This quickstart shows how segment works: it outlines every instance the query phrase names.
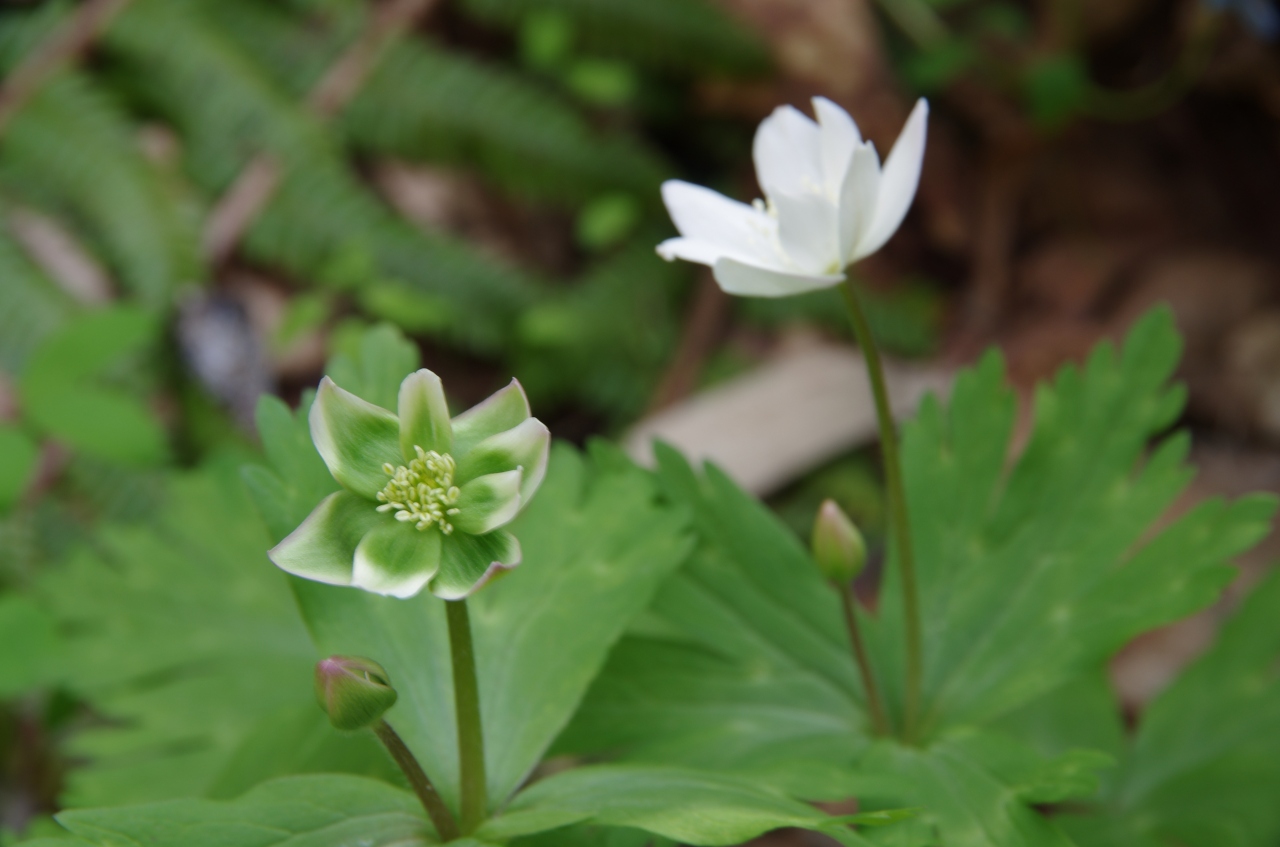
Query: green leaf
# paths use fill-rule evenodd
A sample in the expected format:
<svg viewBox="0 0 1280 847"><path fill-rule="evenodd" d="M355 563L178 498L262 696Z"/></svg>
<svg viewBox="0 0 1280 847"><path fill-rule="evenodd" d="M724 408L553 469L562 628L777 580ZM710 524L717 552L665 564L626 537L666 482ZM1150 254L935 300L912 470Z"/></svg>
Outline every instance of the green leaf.
<svg viewBox="0 0 1280 847"><path fill-rule="evenodd" d="M847 844L865 844L840 819L832 818L814 808L745 780L682 768L633 766L599 766L578 768L544 779L517 795L501 816L481 826L478 835L499 840L551 828L558 819L561 825L586 820L608 826L637 828L689 845L734 845L780 827L799 827L827 832Z"/></svg>
<svg viewBox="0 0 1280 847"><path fill-rule="evenodd" d="M76 731L65 750L86 764L71 769L62 802L68 806L149 801L181 796L210 795L245 786L230 774L246 773L245 756L254 756L256 772L266 777L299 769L350 769L370 775L394 776L395 768L370 735L356 736L325 749L336 731L313 727L309 747L290 750L260 742L264 728L288 711L324 717L314 702L311 673L317 656L298 615L284 575L265 558L269 540L232 469L223 463L170 480L161 509L149 522L102 526L92 544L42 575L36 592L56 620L66 646L61 683L93 704L95 712L107 719Z"/></svg>
<svg viewBox="0 0 1280 847"><path fill-rule="evenodd" d="M266 395L260 399L256 411L256 423L267 460L276 473L259 466L248 466L241 473L273 539L282 539L299 526L326 495L338 491L339 487L312 443L308 421L308 414L314 395L308 391L304 396L296 415L278 398Z"/></svg>
<svg viewBox="0 0 1280 847"><path fill-rule="evenodd" d="M326 366L326 373L339 385L370 403L387 410L398 409L400 388L406 375L420 368L420 355L417 347L394 326L384 323L363 331L350 345L350 349L341 349L332 356Z"/></svg>
<svg viewBox="0 0 1280 847"><path fill-rule="evenodd" d="M15 504L27 486L39 455L39 448L27 434L17 427L0 425L0 513L5 512Z"/></svg>
<svg viewBox="0 0 1280 847"><path fill-rule="evenodd" d="M615 0L607 4L590 0L466 0L463 6L468 13L484 21L517 25L531 14L545 10L555 10L573 22L580 46L595 53L615 59L629 59L662 69L723 75L757 73L768 67L768 58L758 37L730 15L706 0Z"/></svg>
<svg viewBox="0 0 1280 847"><path fill-rule="evenodd" d="M929 727L992 720L1052 691L1102 663L1133 636L1211 604L1234 573L1225 563L1266 535L1275 506L1271 497L1248 497L1231 504L1209 500L1155 534L1151 528L1188 483L1185 435L1171 435L1148 452L1148 441L1169 427L1182 408L1184 391L1167 385L1181 347L1167 310L1158 310L1138 323L1118 356L1108 344L1100 345L1082 371L1069 366L1036 393L1034 432L1012 468L1006 459L1016 411L996 357L957 379L948 410L928 401L904 435L904 472L912 513L925 643L925 697ZM890 699L900 703L903 627L897 567L891 564L877 617L867 629L888 678Z"/></svg>
<svg viewBox="0 0 1280 847"><path fill-rule="evenodd" d="M514 847L678 847L677 843L668 839L657 837L645 831L636 829L601 827L586 825L576 825L518 838L511 842Z"/></svg>
<svg viewBox="0 0 1280 847"><path fill-rule="evenodd" d="M1152 528L1186 484L1185 439L1175 435L1148 454L1148 441L1165 430L1181 410L1182 392L1166 386L1180 347L1166 311L1138 323L1119 357L1103 346L1082 371L1067 369L1037 396L1035 428L1024 452L1009 462L1015 407L996 356L958 378L948 409L931 401L905 430L905 462L925 626L925 691L929 730L923 751L885 743L869 749L861 691L836 599L793 534L713 467L701 478L669 449L657 450L665 495L692 511L700 544L689 565L665 585L649 612L616 651L556 749L582 755L610 753L641 761L689 764L732 770L813 799L879 798L889 806L922 806L945 844L984 845L1062 844L1065 837L1029 807L1032 802L1088 795L1106 758L1062 745L1034 744L1032 715L1021 714L1028 737L1019 743L976 728L1015 716L1097 670L1130 637L1212 603L1233 572L1224 563L1266 534L1274 507L1267 497L1205 504L1156 531ZM876 614L863 616L876 672L900 714L902 618L897 568L890 562ZM1087 727L1075 733L1084 745L1107 736ZM898 781L873 791L880 772Z"/></svg>
<svg viewBox="0 0 1280 847"><path fill-rule="evenodd" d="M1028 68L1022 81L1024 96L1033 121L1040 127L1051 130L1059 129L1069 121L1081 108L1088 96L1091 83L1086 64L1080 56L1065 54L1040 58Z"/></svg>
<svg viewBox="0 0 1280 847"><path fill-rule="evenodd" d="M968 847L1008 847L1022 845L1041 847L1072 847L1071 841L1055 825L1027 806L1017 790L1011 791L1004 775L982 760L970 743L941 742L924 751L885 742L873 749L862 765L864 775L859 801L874 804L899 804L907 802L922 809L920 823L937 834L938 843ZM883 831L890 840L895 837L892 828Z"/></svg>
<svg viewBox="0 0 1280 847"><path fill-rule="evenodd" d="M156 329L153 317L133 307L119 306L86 314L72 320L46 340L34 354L22 376L20 388L25 414L35 425L72 446L97 457L137 467L162 463L168 454L164 430L143 402L120 389L104 387L93 380L125 355L133 353L153 342Z"/></svg>
<svg viewBox="0 0 1280 847"><path fill-rule="evenodd" d="M166 434L149 409L140 401L117 391L85 385L77 386L59 386L24 392L24 411L32 423L44 430L49 436L64 441L72 447L95 457L135 467L161 465L168 457Z"/></svg>
<svg viewBox="0 0 1280 847"><path fill-rule="evenodd" d="M62 646L53 620L49 613L30 598L16 594L0 595L0 699L8 698L56 679L61 668Z"/></svg>
<svg viewBox="0 0 1280 847"><path fill-rule="evenodd" d="M409 793L377 781L347 776L320 775L285 778L265 783L234 801L180 800L142 806L62 812L56 818L73 834L100 845L148 845L152 847L270 847L274 845L305 844L311 847L343 847L356 843L370 847L438 844L415 798Z"/></svg>
<svg viewBox="0 0 1280 847"><path fill-rule="evenodd" d="M683 559L687 548L680 515L657 505L652 480L632 465L598 449L589 462L569 447L557 447L540 494L511 527L525 551L523 564L470 599L476 645L491 802L497 807L521 784L566 722L628 621L643 609L659 585ZM457 766L452 687L442 601L428 594L404 601L371 596L367 592L294 582L303 613L322 652L369 656L387 668L401 700L387 718L411 747L447 801L456 804Z"/></svg>
<svg viewBox="0 0 1280 847"><path fill-rule="evenodd" d="M1280 650L1280 577L1273 575L1248 598L1239 613L1227 623L1213 648L1175 681L1142 714L1136 737L1117 777L1100 798L1096 815L1073 815L1063 822L1082 847L1101 847L1115 843L1113 833L1125 833L1132 843L1181 844L1193 847L1243 847L1274 844L1280 837L1280 814L1274 788L1280 781Z"/></svg>

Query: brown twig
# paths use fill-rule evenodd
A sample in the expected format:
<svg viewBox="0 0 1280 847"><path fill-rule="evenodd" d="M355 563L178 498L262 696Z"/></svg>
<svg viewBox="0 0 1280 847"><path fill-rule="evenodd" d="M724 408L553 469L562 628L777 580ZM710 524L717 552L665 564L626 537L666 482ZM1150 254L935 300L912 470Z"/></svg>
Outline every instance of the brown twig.
<svg viewBox="0 0 1280 847"><path fill-rule="evenodd" d="M74 14L45 41L33 50L8 76L0 87L0 135L4 132L13 118L53 74L66 65L75 61L88 51L109 24L132 0L87 0Z"/></svg>
<svg viewBox="0 0 1280 847"><path fill-rule="evenodd" d="M729 298L707 273L700 276L691 308L686 319L675 355L664 374L650 402L648 412L652 413L667 407L692 393L705 363L719 339L728 313Z"/></svg>
<svg viewBox="0 0 1280 847"><path fill-rule="evenodd" d="M312 89L307 98L307 108L323 122L333 119L354 98L396 38L419 22L434 6L438 0L389 0L375 11L365 29L352 45L341 55ZM238 176L210 213L203 234L203 246L206 257L215 265L223 263L230 257L249 228L273 197L282 177L282 168L277 156L264 152L256 155Z"/></svg>

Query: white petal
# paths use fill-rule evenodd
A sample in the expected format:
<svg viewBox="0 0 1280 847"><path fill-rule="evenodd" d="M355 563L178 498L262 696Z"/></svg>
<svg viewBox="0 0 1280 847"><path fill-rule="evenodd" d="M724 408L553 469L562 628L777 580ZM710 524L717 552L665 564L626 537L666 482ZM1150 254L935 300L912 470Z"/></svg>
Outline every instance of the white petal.
<svg viewBox="0 0 1280 847"><path fill-rule="evenodd" d="M821 130L821 153L825 187L833 198L838 198L855 150L860 145L862 138L854 120L843 108L823 97L815 97L812 102Z"/></svg>
<svg viewBox="0 0 1280 847"><path fill-rule="evenodd" d="M825 275L790 273L769 268L745 264L729 258L722 258L714 265L714 276L717 282L726 293L742 296L773 297L783 297L833 286L844 280L843 274Z"/></svg>
<svg viewBox="0 0 1280 847"><path fill-rule="evenodd" d="M668 262L678 259L706 265L714 265L715 261L726 254L725 248L707 241L691 238L678 237L665 240L658 245L656 249L659 255Z"/></svg>
<svg viewBox="0 0 1280 847"><path fill-rule="evenodd" d="M869 142L858 146L855 152L840 192L839 224L840 254L846 265L861 257L859 246L866 236L875 218L878 197L882 179L879 158L873 145Z"/></svg>
<svg viewBox="0 0 1280 847"><path fill-rule="evenodd" d="M748 261L777 262L774 241L777 223L767 214L751 206L731 199L709 189L678 180L671 180L663 183L662 193L664 201L676 227L685 238L715 246L725 255Z"/></svg>
<svg viewBox="0 0 1280 847"><path fill-rule="evenodd" d="M760 124L754 139L753 154L758 181L766 195L772 199L776 193L800 194L804 192L821 190L824 184L821 133L817 124L794 107L782 105Z"/></svg>
<svg viewBox="0 0 1280 847"><path fill-rule="evenodd" d="M919 180L926 143L928 108L927 100L921 99L916 105L893 148L885 162L874 220L864 239L857 246L857 259L877 251L898 229L914 198Z"/></svg>
<svg viewBox="0 0 1280 847"><path fill-rule="evenodd" d="M773 198L778 217L779 237L783 251L795 269L821 274L841 271L843 265L838 252L837 227L838 209L823 196L811 193L796 195L779 193Z"/></svg>

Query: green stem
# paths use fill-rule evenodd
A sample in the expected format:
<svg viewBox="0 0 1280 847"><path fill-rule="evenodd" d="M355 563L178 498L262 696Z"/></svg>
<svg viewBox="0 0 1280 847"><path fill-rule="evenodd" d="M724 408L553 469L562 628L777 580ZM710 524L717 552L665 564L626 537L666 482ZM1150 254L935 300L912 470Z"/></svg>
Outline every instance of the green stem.
<svg viewBox="0 0 1280 847"><path fill-rule="evenodd" d="M441 798L416 759L400 737L385 720L379 720L371 728L387 749L408 780L427 813L443 843L459 838L460 833L456 822L452 814Z"/></svg>
<svg viewBox="0 0 1280 847"><path fill-rule="evenodd" d="M864 354L872 389L879 427L881 447L893 535L896 544L902 584L907 661L903 729L903 740L913 741L919 715L922 683L922 642L919 603L909 520L902 475L895 424L889 402L881 357L864 312L850 281L846 281L842 287L855 337Z"/></svg>
<svg viewBox="0 0 1280 847"><path fill-rule="evenodd" d="M466 836L474 832L485 819L487 808L485 761L483 735L473 642L466 600L446 601L451 652L458 740L460 777L460 817L461 835Z"/></svg>
<svg viewBox="0 0 1280 847"><path fill-rule="evenodd" d="M880 736L887 736L891 734L891 729L875 677L872 671L856 615L856 603L852 584L835 585L840 594L843 606L846 624L850 637L855 659L861 675L866 695L874 733Z"/></svg>

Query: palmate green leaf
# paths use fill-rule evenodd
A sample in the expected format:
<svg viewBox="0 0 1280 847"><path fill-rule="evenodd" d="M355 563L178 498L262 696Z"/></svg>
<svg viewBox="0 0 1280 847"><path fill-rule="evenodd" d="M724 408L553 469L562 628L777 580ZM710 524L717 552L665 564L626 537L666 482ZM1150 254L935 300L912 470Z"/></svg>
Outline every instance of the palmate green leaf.
<svg viewBox="0 0 1280 847"><path fill-rule="evenodd" d="M587 825L578 825L558 829L535 835L515 839L512 843L513 847L677 847L676 842L656 836L642 830L628 828L602 827Z"/></svg>
<svg viewBox="0 0 1280 847"><path fill-rule="evenodd" d="M1144 460L1146 441L1170 424L1180 407L1181 395L1164 387L1179 347L1166 313L1140 323L1119 358L1102 350L1082 373L1070 371L1040 391L1035 432L1025 453L1011 467L1007 461L1014 409L996 358L959 378L948 411L932 403L908 429L905 450L924 605L929 734L923 750L868 744L860 689L835 598L798 542L775 518L712 467L701 479L671 450L657 451L666 495L693 510L701 544L689 565L663 588L650 612L619 647L557 748L560 752L621 754L643 761L697 762L750 774L816 800L855 795L891 805L925 807L921 837L962 846L1065 844L1062 833L1029 809L1030 803L1090 796L1108 759L1088 754L1048 755L1027 741L969 727L1009 715L1100 666L1128 637L1211 602L1232 572L1223 563L1264 535L1273 507L1266 498L1206 504L1153 535L1150 527L1187 482L1180 462L1183 440L1175 436ZM878 618L866 616L873 638L872 664L900 704L900 626L895 577L889 577ZM905 828L882 837L902 842Z"/></svg>
<svg viewBox="0 0 1280 847"><path fill-rule="evenodd" d="M842 819L829 817L816 809L746 780L681 768L623 765L577 768L540 781L516 796L500 816L483 825L477 835L498 841L550 827L546 825L561 816L564 822L588 820L600 825L635 828L689 845L728 845L743 842L776 828L797 827L822 831L849 845L867 844Z"/></svg>
<svg viewBox="0 0 1280 847"><path fill-rule="evenodd" d="M37 593L62 630L66 658L56 679L91 703L103 720L71 738L69 753L87 764L71 770L62 800L68 806L147 801L182 796L233 796L263 778L304 770L346 770L395 779L395 767L370 736L342 736L327 727L310 691L315 652L300 621L285 578L265 559L269 540L232 468L224 464L172 479L154 523L106 526L94 534L94 543L42 577Z"/></svg>
<svg viewBox="0 0 1280 847"><path fill-rule="evenodd" d="M521 836L547 832L546 840L573 823L590 824L593 829L575 828L581 844L642 845L671 839L697 847L735 844L774 829L790 826L822 831L849 847L869 844L849 826L853 820L828 816L812 807L742 780L670 767L604 766L578 769L547 778L516 797L501 816L486 822L473 836L448 843L461 847L504 844ZM179 800L147 805L66 811L56 817L73 835L105 847L126 844L153 847L271 847L277 845L320 847L433 845L439 843L415 798L406 791L375 781L351 776L319 775L284 778L266 782L233 801ZM572 835L564 841L550 843L577 843Z"/></svg>
<svg viewBox="0 0 1280 847"><path fill-rule="evenodd" d="M1052 690L1098 664L1134 635L1185 615L1212 602L1235 572L1224 563L1266 535L1275 504L1270 497L1248 497L1230 505L1211 499L1149 539L1150 528L1184 488L1191 473L1184 463L1187 437L1172 435L1147 452L1148 441L1171 425L1183 407L1184 391L1167 385L1181 348L1167 309L1147 315L1131 332L1120 354L1102 344L1083 369L1065 368L1052 385L1038 389L1033 438L1011 469L1006 458L1015 415L1013 394L1004 386L998 359L991 357L957 381L948 410L928 401L905 434L904 469L912 512L925 635L925 695L928 727L993 719ZM902 624L897 568L891 566L879 617L869 634L888 676L891 699L901 702Z"/></svg>
<svg viewBox="0 0 1280 847"><path fill-rule="evenodd" d="M287 844L293 847L341 847L358 843L367 847L406 847L439 844L414 795L381 782L349 776L318 775L285 778L267 782L233 801L179 800L142 806L68 811L57 815L58 821L75 835L98 845L147 845L151 847L270 847Z"/></svg>
<svg viewBox="0 0 1280 847"><path fill-rule="evenodd" d="M1242 609L1223 629L1216 644L1152 703L1140 718L1136 736L1117 776L1100 796L1096 813L1067 816L1063 823L1081 847L1109 847L1120 844L1203 847L1270 847L1280 841L1280 805L1276 801L1276 786L1280 784L1280 657L1280 578L1273 575L1247 599Z"/></svg>

